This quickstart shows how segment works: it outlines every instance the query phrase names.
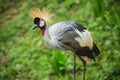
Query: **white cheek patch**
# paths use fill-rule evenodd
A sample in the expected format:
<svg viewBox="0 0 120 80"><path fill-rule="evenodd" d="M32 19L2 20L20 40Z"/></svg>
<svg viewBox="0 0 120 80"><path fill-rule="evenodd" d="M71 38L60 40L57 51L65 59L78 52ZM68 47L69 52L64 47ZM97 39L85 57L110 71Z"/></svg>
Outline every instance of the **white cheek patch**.
<svg viewBox="0 0 120 80"><path fill-rule="evenodd" d="M84 32L80 32L78 29L74 29L75 31L79 36L80 37L76 37L75 40L80 43L78 44L82 47L86 47L86 46L90 48L91 50L93 46L93 40L90 34L87 30L84 30Z"/></svg>
<svg viewBox="0 0 120 80"><path fill-rule="evenodd" d="M46 22L42 21L40 23L40 27L43 27L45 23Z"/></svg>

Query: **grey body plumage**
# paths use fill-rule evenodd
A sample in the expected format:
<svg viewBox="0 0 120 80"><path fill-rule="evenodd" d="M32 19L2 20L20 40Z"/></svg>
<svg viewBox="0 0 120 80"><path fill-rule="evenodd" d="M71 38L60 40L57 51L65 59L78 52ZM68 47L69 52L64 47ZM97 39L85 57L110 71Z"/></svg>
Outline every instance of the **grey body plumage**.
<svg viewBox="0 0 120 80"><path fill-rule="evenodd" d="M76 38L81 38L83 37L79 35L75 30L75 29L79 31L81 33L85 32L86 30L86 28L82 26L82 25L75 22L70 21L66 21L64 22L60 22L53 25L48 28L47 26L44 38L47 43L51 46L62 50L69 50L77 54L77 56L86 56L91 59L95 60L94 55L95 54L99 54L99 51L96 45L92 42L93 45L91 49L86 43L86 46L83 47L79 44L82 44L82 42L78 42L78 41L74 39ZM89 34L89 31L87 34L91 37ZM98 53L95 53L96 52Z"/></svg>
<svg viewBox="0 0 120 80"><path fill-rule="evenodd" d="M69 41L70 43L74 43L74 38L78 36L79 35L75 32L74 28L77 28L78 27L76 23L71 21L67 21L63 22L60 22L55 24L51 26L50 27L47 33L49 33L50 39L53 40L57 41L58 43L56 46L56 48L62 49L61 48L64 50L70 50L66 48L68 47L66 46L67 47L63 46L66 45L63 43ZM82 28L81 31L85 29L83 28ZM51 46L54 45L53 43ZM46 37L48 36L43 36Z"/></svg>

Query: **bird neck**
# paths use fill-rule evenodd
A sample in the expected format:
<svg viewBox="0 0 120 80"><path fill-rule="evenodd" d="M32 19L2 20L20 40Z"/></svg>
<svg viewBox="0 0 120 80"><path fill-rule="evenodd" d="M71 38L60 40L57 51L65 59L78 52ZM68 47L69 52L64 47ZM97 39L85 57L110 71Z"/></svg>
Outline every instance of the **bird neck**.
<svg viewBox="0 0 120 80"><path fill-rule="evenodd" d="M47 25L44 33L44 41L48 43L48 44L52 44L50 43L52 42L50 37L49 34L49 27Z"/></svg>
<svg viewBox="0 0 120 80"><path fill-rule="evenodd" d="M49 34L49 27L47 25L46 28L44 37L44 41L50 46L54 47L55 49L56 45L56 40L55 42Z"/></svg>
<svg viewBox="0 0 120 80"><path fill-rule="evenodd" d="M53 47L54 48L62 49L63 50L62 46L61 48L60 46L61 45L59 45L57 40L53 38L54 37L49 35L49 30L48 26L46 26L45 35L44 36L44 40L48 45Z"/></svg>

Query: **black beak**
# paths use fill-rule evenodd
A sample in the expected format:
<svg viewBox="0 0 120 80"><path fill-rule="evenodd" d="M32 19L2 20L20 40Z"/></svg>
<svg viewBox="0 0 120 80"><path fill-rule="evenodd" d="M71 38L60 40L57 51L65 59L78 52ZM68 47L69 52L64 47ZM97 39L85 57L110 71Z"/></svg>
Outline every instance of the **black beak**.
<svg viewBox="0 0 120 80"><path fill-rule="evenodd" d="M40 27L36 25L34 25L34 27L33 25L31 29L34 29Z"/></svg>

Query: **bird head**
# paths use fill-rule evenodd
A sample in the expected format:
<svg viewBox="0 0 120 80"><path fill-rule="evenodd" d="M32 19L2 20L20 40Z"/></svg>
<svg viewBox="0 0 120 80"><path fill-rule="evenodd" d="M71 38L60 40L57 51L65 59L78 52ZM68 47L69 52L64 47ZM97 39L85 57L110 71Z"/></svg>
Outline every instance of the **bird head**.
<svg viewBox="0 0 120 80"><path fill-rule="evenodd" d="M45 30L46 23L42 18L36 17L34 19L34 27L33 25L32 29L39 28L42 30L44 28Z"/></svg>
<svg viewBox="0 0 120 80"><path fill-rule="evenodd" d="M32 29L39 28L40 28L42 35L43 37L44 35L45 30L46 26L46 23L42 18L36 17L34 19L34 27L33 25Z"/></svg>
<svg viewBox="0 0 120 80"><path fill-rule="evenodd" d="M53 15L52 13L51 15L49 11L51 10L45 9L41 10L37 8L36 8L32 10L31 10L30 14L32 18L33 16L34 22L34 27L33 25L32 29L39 28L41 29L41 31L42 34L43 36L46 28L46 23L47 23L51 22Z"/></svg>

